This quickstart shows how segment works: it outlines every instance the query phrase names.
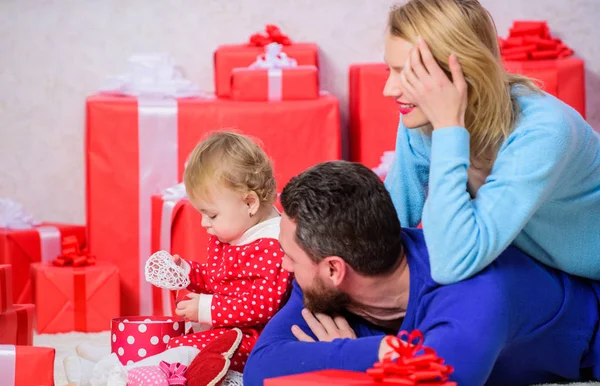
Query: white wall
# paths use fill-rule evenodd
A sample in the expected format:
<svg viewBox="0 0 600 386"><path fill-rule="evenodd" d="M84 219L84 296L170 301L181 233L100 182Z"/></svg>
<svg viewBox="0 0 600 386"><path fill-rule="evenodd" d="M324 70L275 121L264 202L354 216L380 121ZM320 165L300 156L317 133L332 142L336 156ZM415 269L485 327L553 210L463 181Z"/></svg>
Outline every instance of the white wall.
<svg viewBox="0 0 600 386"><path fill-rule="evenodd" d="M322 86L340 97L347 122L347 67L354 62L381 61L384 26L387 11L394 0L259 0L0 0L0 197L12 197L42 220L84 223L84 162L83 145L85 97L96 89L107 75L119 74L125 69L126 59L131 53L147 51L169 51L186 70L187 76L207 90L212 90L212 53L218 43L239 43L268 23L276 23L296 41L316 41L321 48ZM563 39L587 64L587 103L588 119L597 129L600 125L600 0L481 0L495 18L500 35L505 36L514 19L548 19L553 34Z"/></svg>

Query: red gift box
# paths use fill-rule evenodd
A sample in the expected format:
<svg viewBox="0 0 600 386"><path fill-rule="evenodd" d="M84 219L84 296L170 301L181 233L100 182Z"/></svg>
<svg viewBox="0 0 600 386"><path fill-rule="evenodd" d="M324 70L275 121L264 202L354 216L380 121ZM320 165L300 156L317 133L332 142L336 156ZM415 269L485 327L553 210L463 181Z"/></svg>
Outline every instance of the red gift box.
<svg viewBox="0 0 600 386"><path fill-rule="evenodd" d="M31 304L26 304L24 305L14 305L12 309L0 314L0 344L33 345L33 326L35 305Z"/></svg>
<svg viewBox="0 0 600 386"><path fill-rule="evenodd" d="M116 354L123 365L128 365L148 357L161 353L167 349L167 345L170 339L184 334L185 323L184 319L177 317L153 317L136 316L134 317L116 318L111 321L111 351Z"/></svg>
<svg viewBox="0 0 600 386"><path fill-rule="evenodd" d="M220 129L234 127L241 132L258 138L274 164L277 183L280 188L293 176L315 164L341 158L341 136L339 122L339 103L335 97L327 95L315 100L263 103L222 100L190 99L150 101L124 97L90 97L87 103L87 120L86 165L88 240L89 250L101 261L111 261L127 274L127 280L121 283L122 303L121 315L151 315L153 310L152 286L144 280L144 265L151 253L151 196L181 181L185 161L195 146L208 132Z"/></svg>
<svg viewBox="0 0 600 386"><path fill-rule="evenodd" d="M11 265L0 265L0 313L5 312L11 309L13 301L13 297L12 292L13 288L12 279L12 269Z"/></svg>
<svg viewBox="0 0 600 386"><path fill-rule="evenodd" d="M537 80L542 89L552 95L558 98L575 109L585 118L585 88L584 61L578 58L572 57L550 60L528 61L504 61L504 65L507 71L514 73L522 74Z"/></svg>
<svg viewBox="0 0 600 386"><path fill-rule="evenodd" d="M59 267L47 264L36 264L32 266L34 286L34 296L36 304L36 329L38 333L54 333L74 331L87 332L95 332L109 330L112 318L119 314L120 304L119 281L119 269L111 263L99 262L92 266L76 267Z"/></svg>
<svg viewBox="0 0 600 386"><path fill-rule="evenodd" d="M27 386L54 385L54 369L55 349L43 347L17 346L11 345L0 345L0 370L2 386Z"/></svg>
<svg viewBox="0 0 600 386"><path fill-rule="evenodd" d="M8 264L12 265L13 303L32 303L31 282L30 283L31 272L30 267L32 263L49 262L56 258L61 252L61 241L68 236L75 236L83 248L85 241L85 227L76 225L56 224L51 223L29 229L15 230L0 228L0 264Z"/></svg>
<svg viewBox="0 0 600 386"><path fill-rule="evenodd" d="M233 69L231 84L232 99L243 101L265 101L296 100L317 99L319 96L319 84L318 71L315 66L298 66L298 67L279 69L263 69L237 68Z"/></svg>
<svg viewBox="0 0 600 386"><path fill-rule="evenodd" d="M322 370L318 371L268 379L264 379L264 386L311 386L334 385L363 386L376 386L385 385L385 383L377 382L370 376L365 373L351 371L337 370Z"/></svg>
<svg viewBox="0 0 600 386"><path fill-rule="evenodd" d="M383 153L394 149L399 120L399 113L398 106L393 98L383 97L383 90L389 74L386 64L355 64L350 67L349 74L350 141L351 160L362 163L370 168L375 168L379 163Z"/></svg>
<svg viewBox="0 0 600 386"><path fill-rule="evenodd" d="M207 257L208 235L205 229L201 225L201 215L185 197L177 201L163 199L163 195L152 195L152 252L164 250L188 260L196 261L201 263L205 261ZM169 316L174 314L174 292L158 288L153 286L153 310L152 315L162 315ZM184 296L185 291L180 291L179 298Z"/></svg>
<svg viewBox="0 0 600 386"><path fill-rule="evenodd" d="M33 345L33 326L35 305L31 304L26 304L24 305L14 305L12 309L0 314L0 344Z"/></svg>
<svg viewBox="0 0 600 386"><path fill-rule="evenodd" d="M34 326L35 308L36 308L34 304L25 304L21 305L14 305L14 309L17 313L17 333L16 344L23 346L29 346L33 345L33 332Z"/></svg>
<svg viewBox="0 0 600 386"><path fill-rule="evenodd" d="M583 60L573 57L573 51L558 39L552 38L546 21L515 21L507 39L499 39L503 62L506 70L513 73L523 74L536 80L544 91L560 99L575 109L585 118L585 69Z"/></svg>
<svg viewBox="0 0 600 386"><path fill-rule="evenodd" d="M235 68L246 68L252 64L264 51L263 46L252 46L241 44L239 45L223 45L218 47L214 54L215 86L215 92L218 97L226 98L231 96L232 92L232 73ZM290 58L295 59L299 66L313 66L318 68L318 46L313 43L295 43L283 46L283 52Z"/></svg>
<svg viewBox="0 0 600 386"><path fill-rule="evenodd" d="M12 309L1 314L0 315L0 344L15 344L16 342L18 322L17 319L17 313Z"/></svg>

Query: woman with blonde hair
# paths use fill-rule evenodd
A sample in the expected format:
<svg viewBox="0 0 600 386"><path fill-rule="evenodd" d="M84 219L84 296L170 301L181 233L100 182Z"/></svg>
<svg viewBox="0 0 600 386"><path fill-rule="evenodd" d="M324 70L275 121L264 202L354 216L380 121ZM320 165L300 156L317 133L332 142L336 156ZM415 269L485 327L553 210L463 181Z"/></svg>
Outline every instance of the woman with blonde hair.
<svg viewBox="0 0 600 386"><path fill-rule="evenodd" d="M421 221L430 255L432 277L441 284L449 284L469 278L486 267L511 244L543 263L568 273L597 280L600 276L600 137L573 108L542 91L528 78L506 72L502 65L495 27L490 15L477 0L411 0L389 13L389 27L385 47L385 59L391 71L383 93L397 101L401 118L396 141L396 157L385 182L403 226L417 226Z"/></svg>

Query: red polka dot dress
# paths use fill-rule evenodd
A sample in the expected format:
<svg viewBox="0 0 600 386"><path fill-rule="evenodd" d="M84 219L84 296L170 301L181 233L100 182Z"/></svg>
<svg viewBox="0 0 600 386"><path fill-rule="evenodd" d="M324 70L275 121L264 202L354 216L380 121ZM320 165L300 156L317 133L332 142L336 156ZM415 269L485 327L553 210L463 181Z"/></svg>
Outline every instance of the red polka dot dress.
<svg viewBox="0 0 600 386"><path fill-rule="evenodd" d="M291 287L291 274L282 269L282 260L284 255L278 243L279 223L280 218L274 218L261 223L247 231L238 243L226 244L221 242L215 237L210 237L208 249L209 255L207 261L202 264L187 260L191 284L186 289L199 294L198 321L212 327L208 330L171 339L167 348L181 346L194 346L201 350L212 340L232 327L241 328L244 337L232 360L231 370L242 372L247 358L264 326L282 306Z"/></svg>

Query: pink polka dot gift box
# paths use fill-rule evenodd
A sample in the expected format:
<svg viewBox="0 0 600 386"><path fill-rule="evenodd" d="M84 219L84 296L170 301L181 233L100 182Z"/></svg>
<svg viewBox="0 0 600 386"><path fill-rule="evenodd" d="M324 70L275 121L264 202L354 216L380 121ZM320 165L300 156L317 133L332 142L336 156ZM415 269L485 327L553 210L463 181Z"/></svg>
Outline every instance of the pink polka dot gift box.
<svg viewBox="0 0 600 386"><path fill-rule="evenodd" d="M116 354L123 365L128 365L150 356L158 354L166 350L167 344L171 338L184 335L185 321L180 317L138 316L112 318L111 327L111 351Z"/></svg>

